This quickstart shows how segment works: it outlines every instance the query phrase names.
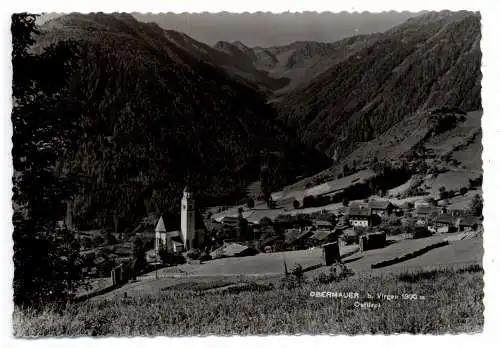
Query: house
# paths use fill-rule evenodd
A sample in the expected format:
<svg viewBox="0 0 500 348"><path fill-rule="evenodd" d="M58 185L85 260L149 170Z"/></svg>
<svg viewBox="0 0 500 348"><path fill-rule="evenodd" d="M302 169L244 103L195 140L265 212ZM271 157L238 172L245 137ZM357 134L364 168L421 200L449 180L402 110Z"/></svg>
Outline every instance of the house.
<svg viewBox="0 0 500 348"><path fill-rule="evenodd" d="M349 223L349 219L347 215L343 214L338 214L337 217L337 226L341 226L348 225Z"/></svg>
<svg viewBox="0 0 500 348"><path fill-rule="evenodd" d="M226 216L221 220L222 224L227 225L233 227L237 227L239 223L239 217L237 216Z"/></svg>
<svg viewBox="0 0 500 348"><path fill-rule="evenodd" d="M312 222L312 226L317 230L332 230L334 225L333 224L332 222L323 220L313 220Z"/></svg>
<svg viewBox="0 0 500 348"><path fill-rule="evenodd" d="M337 242L338 238L338 235L333 231L314 231L313 234L308 237L308 245L313 246L323 245L325 243L333 242Z"/></svg>
<svg viewBox="0 0 500 348"><path fill-rule="evenodd" d="M437 233L445 233L452 232L456 230L457 218L450 215L442 215L438 216L434 223L429 226L428 227L429 231Z"/></svg>
<svg viewBox="0 0 500 348"><path fill-rule="evenodd" d="M437 211L436 207L429 205L417 205L415 209L415 213L417 217L421 217L426 218L430 216L431 214L436 213L437 213Z"/></svg>
<svg viewBox="0 0 500 348"><path fill-rule="evenodd" d="M348 212L349 220L349 224L355 227L368 227L373 225L373 218L370 210L368 207L359 205L351 205Z"/></svg>
<svg viewBox="0 0 500 348"><path fill-rule="evenodd" d="M457 225L456 225L459 231L475 231L478 229L479 223L478 219L476 217L472 216L465 216L457 219Z"/></svg>
<svg viewBox="0 0 500 348"><path fill-rule="evenodd" d="M275 228L272 226L256 226L254 225L253 227L254 239L260 239L263 237L267 237L275 235Z"/></svg>
<svg viewBox="0 0 500 348"><path fill-rule="evenodd" d="M426 225L431 216L437 214L438 212L437 208L433 206L429 205L425 205L421 204L423 205L418 205L415 210L415 214L417 218L416 224L419 225Z"/></svg>
<svg viewBox="0 0 500 348"><path fill-rule="evenodd" d="M236 257L251 256L255 255L260 252L256 249L245 246L238 243L225 243L224 245L210 253L212 259L228 257Z"/></svg>
<svg viewBox="0 0 500 348"><path fill-rule="evenodd" d="M370 201L368 204L368 208L369 208L372 215L377 215L381 217L391 215L393 212L395 207L394 206L391 202L387 201L381 201L373 200L375 201Z"/></svg>
<svg viewBox="0 0 500 348"><path fill-rule="evenodd" d="M293 247L293 249L304 249L307 247L308 243L307 244L309 237L310 237L315 233L309 230L292 229L285 232L285 244L290 247Z"/></svg>

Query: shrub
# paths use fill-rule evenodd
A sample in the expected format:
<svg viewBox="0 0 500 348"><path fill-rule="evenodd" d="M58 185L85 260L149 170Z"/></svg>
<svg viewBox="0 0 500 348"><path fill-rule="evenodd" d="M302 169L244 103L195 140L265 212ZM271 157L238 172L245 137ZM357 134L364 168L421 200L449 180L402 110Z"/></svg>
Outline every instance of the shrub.
<svg viewBox="0 0 500 348"><path fill-rule="evenodd" d="M300 264L296 264L293 268L291 272L291 273L296 279L300 281L303 280L304 274L304 272L302 267Z"/></svg>
<svg viewBox="0 0 500 348"><path fill-rule="evenodd" d="M315 282L322 284L327 284L332 282L336 282L344 279L354 274L345 264L341 263L337 263L329 268L329 272L327 273L322 272L315 278Z"/></svg>
<svg viewBox="0 0 500 348"><path fill-rule="evenodd" d="M179 254L168 254L165 259L164 262L166 264L171 266L174 265L181 265L186 263L186 261L185 257Z"/></svg>
<svg viewBox="0 0 500 348"><path fill-rule="evenodd" d="M476 216L482 216L483 205L483 201L481 196L478 194L476 194L473 198L472 203L471 201L470 209L473 215Z"/></svg>
<svg viewBox="0 0 500 348"><path fill-rule="evenodd" d="M431 236L432 234L433 233L426 228L422 227L416 227L413 233L413 239L425 238Z"/></svg>
<svg viewBox="0 0 500 348"><path fill-rule="evenodd" d="M201 251L198 249L193 249L189 251L188 251L186 255L189 259L194 260L199 260L201 256Z"/></svg>
<svg viewBox="0 0 500 348"><path fill-rule="evenodd" d="M249 197L248 199L247 197L246 203L247 207L251 209L254 208L255 204L254 200L253 199Z"/></svg>
<svg viewBox="0 0 500 348"><path fill-rule="evenodd" d="M302 282L300 282L294 277L288 276L284 276L280 281L280 287L281 289L292 290L292 289L300 287L302 284Z"/></svg>
<svg viewBox="0 0 500 348"><path fill-rule="evenodd" d="M294 209L299 209L300 207L300 203L299 201L295 199L293 202L293 205Z"/></svg>

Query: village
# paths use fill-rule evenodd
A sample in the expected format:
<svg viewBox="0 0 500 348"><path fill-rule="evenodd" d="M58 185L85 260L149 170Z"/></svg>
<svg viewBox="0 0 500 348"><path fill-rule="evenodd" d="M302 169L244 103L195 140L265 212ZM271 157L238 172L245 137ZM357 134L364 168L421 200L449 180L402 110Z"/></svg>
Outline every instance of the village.
<svg viewBox="0 0 500 348"><path fill-rule="evenodd" d="M304 266L306 270L346 262L362 271L384 267L383 261L389 264L400 263L412 257L400 257L413 253L417 256L434 248L441 247L451 241L460 241L480 238L482 234L482 220L474 210L474 200L463 209L452 209L447 198L441 200L430 197L419 197L401 204L393 203L394 199L376 196L322 207L306 208L295 198L279 198L279 193L274 195L275 200L271 204L248 197L243 204L230 207L214 207L201 212L196 206L196 198L187 185L180 201L180 229L168 230L162 215L144 218L130 234L96 231L81 231L77 233L82 243L82 254L86 263L82 269L83 276L93 280L107 279L105 284L116 287L134 279L144 279L172 273L186 272L217 275L238 274L263 274L272 269L277 275L286 264ZM481 255L473 241L473 252L465 252L471 259L464 262L474 262ZM371 250L378 252L372 263L365 261L371 259L365 254ZM449 197L453 193L441 189L441 196ZM444 263L455 263L453 253ZM232 258L244 258L245 262L234 262ZM318 186L309 189L318 192ZM424 258L420 264L427 265ZM398 261L390 261L394 256ZM281 254L281 258L272 257Z"/></svg>

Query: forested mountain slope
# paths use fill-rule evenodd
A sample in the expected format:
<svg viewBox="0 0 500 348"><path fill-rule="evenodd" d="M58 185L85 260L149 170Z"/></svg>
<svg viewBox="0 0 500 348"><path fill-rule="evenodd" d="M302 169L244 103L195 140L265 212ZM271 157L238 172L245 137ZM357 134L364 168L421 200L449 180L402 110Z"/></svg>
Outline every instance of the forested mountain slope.
<svg viewBox="0 0 500 348"><path fill-rule="evenodd" d="M375 41L381 34L374 34L370 35L362 35L350 37L333 43L328 43L309 41L297 41L287 45L268 47L255 47L251 48L238 41L230 43L221 41L216 43L215 48L224 52L232 56L235 60L240 61L247 60L248 64L252 64L257 70L267 72L270 78L280 79L280 81L287 81L281 87L276 84L275 95L280 96L300 86L304 86L316 77L334 65L344 60Z"/></svg>
<svg viewBox="0 0 500 348"><path fill-rule="evenodd" d="M103 34L98 32L111 32L115 35L122 35L133 34L135 38L151 45L160 45L174 60L180 52L185 51L192 57L223 70L241 83L249 84L253 88L260 89L265 92L282 87L288 83L288 78L275 78L269 77L267 72L258 70L246 57L235 57L196 40L183 33L171 30L164 30L154 23L144 23L136 21L132 16L126 14L114 15L115 19L104 19L106 15L98 14L93 16L99 16L99 23L89 19L87 15L77 14L72 14L48 22L44 25L45 31L44 43L54 42L63 38L71 38L75 33L87 37L91 33L95 33L99 36Z"/></svg>
<svg viewBox="0 0 500 348"><path fill-rule="evenodd" d="M281 118L288 124L296 128L299 136L305 143L315 147L332 158L339 160L346 156L362 143L374 139L416 111L445 105L469 111L481 109L480 91L481 87L480 17L476 12L445 12L431 13L412 19L384 33L372 44L334 65L303 88L291 91L276 104Z"/></svg>
<svg viewBox="0 0 500 348"><path fill-rule="evenodd" d="M74 220L81 228L108 225L119 220L126 225L149 213L171 213L164 217L167 223L179 227L177 218L182 190L188 179L197 197L198 204L213 203L235 196L246 183L258 178L261 162L275 159L273 167L277 171L275 185L281 185L294 179L296 175L310 174L329 164L325 156L306 150L283 124L276 122L274 110L267 104L265 96L258 93L252 84L229 76L227 72L203 61L171 39L173 33L167 33L156 25L138 22L129 15L92 14L88 15L72 14L47 23L35 49L40 49L52 42L70 39L77 40L81 44L80 63L71 80L73 97L79 101L81 136L76 153L67 154L60 164L65 170L80 174L84 179L83 186L74 199Z"/></svg>

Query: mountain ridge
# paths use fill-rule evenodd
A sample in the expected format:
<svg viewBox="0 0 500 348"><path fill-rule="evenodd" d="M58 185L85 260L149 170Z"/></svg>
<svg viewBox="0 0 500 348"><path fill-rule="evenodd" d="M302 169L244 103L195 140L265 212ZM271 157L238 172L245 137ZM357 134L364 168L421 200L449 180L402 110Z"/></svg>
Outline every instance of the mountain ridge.
<svg viewBox="0 0 500 348"><path fill-rule="evenodd" d="M446 105L471 111L480 109L480 67L481 55L479 47L480 37L480 26L479 15L470 12L452 13L427 14L424 18L412 19L388 31L372 44L330 68L302 88L293 90L275 104L281 117L288 124L297 128L299 136L305 142L332 157L341 157L349 154L355 143L368 141L381 134L391 126L417 110Z"/></svg>

